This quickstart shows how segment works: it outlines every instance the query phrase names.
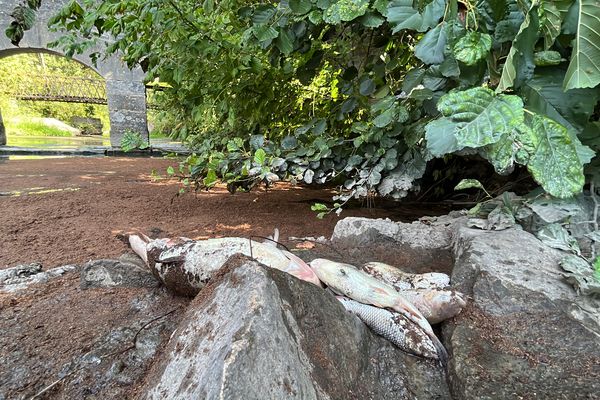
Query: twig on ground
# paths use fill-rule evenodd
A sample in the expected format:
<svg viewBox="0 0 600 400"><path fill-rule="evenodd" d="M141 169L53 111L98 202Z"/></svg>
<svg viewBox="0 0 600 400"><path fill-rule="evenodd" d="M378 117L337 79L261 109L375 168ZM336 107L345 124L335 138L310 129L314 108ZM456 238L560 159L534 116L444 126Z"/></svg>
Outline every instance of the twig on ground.
<svg viewBox="0 0 600 400"><path fill-rule="evenodd" d="M104 356L99 357L100 361L102 361L107 358L113 356L122 354L136 347L139 334L147 327L154 322L167 316L178 310L181 307L176 307L168 312L157 317L147 322L140 327L134 336L132 340L132 344L124 349L103 355ZM64 380L68 377L86 368L86 365L81 365L81 366L69 372L62 377L56 380L37 393L33 396L28 399L30 400L35 400L58 384L59 383Z"/></svg>

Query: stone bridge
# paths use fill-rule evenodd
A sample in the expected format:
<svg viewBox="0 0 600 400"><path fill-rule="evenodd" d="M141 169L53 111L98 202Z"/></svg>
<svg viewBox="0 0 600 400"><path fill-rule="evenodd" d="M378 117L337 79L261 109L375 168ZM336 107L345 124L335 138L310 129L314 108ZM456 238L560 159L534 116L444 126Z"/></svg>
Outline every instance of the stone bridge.
<svg viewBox="0 0 600 400"><path fill-rule="evenodd" d="M109 116L111 128L110 139L112 147L120 146L121 139L126 129L141 133L144 138L148 139L145 87L143 81L143 71L138 68L131 70L115 55L103 60L98 60L97 65L93 65L87 53L82 55L74 56L75 60L96 71L105 79ZM10 16L13 9L21 1L15 0L0 0L0 58L21 53L37 53L41 52L60 55L64 55L57 50L48 48L48 43L57 39L61 34L48 30L48 20L55 15L69 0L43 0L40 8L37 13L35 26L31 30L26 31L19 48L12 45L4 32L12 20Z"/></svg>

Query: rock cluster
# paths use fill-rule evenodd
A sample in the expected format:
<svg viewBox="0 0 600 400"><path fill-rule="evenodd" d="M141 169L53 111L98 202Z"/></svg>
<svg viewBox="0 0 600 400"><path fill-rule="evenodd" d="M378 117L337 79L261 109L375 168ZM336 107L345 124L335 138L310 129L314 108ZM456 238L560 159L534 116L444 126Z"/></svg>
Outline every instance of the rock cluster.
<svg viewBox="0 0 600 400"><path fill-rule="evenodd" d="M131 351L94 365L117 344L132 343L137 329L116 329L105 335L100 346L77 362L88 363L84 373L65 380L61 398L74 398L83 394L82 387L101 398L178 399L498 399L554 399L599 398L600 387L600 301L577 295L565 279L558 263L563 254L543 245L536 237L520 229L485 231L467 228L461 215L405 224L390 221L349 218L340 221L329 244L359 264L365 261L387 262L411 272L452 271L451 287L468 295L468 306L456 317L441 324L442 339L451 357L446 371L434 361L408 355L374 333L326 290L236 254L213 276L182 314L141 330L142 338ZM81 286L88 292L137 288L147 294L139 297L145 311L155 303L172 301L138 260L128 257L117 260L98 260L87 264L80 270ZM15 270L0 275L0 286L12 279L22 279ZM21 274L39 275L35 269Z"/></svg>

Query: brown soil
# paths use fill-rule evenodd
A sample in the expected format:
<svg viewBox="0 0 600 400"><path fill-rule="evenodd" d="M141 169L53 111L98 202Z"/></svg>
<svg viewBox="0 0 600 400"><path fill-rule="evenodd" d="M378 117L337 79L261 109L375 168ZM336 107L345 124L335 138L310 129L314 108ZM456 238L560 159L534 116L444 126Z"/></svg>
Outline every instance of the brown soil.
<svg viewBox="0 0 600 400"><path fill-rule="evenodd" d="M330 201L332 192L283 184L267 192L263 189L231 195L222 187L212 191L175 197L180 186L176 179L152 179L151 170L162 172L176 161L160 159L106 158L57 158L32 160L0 160L0 269L24 263L40 262L45 269L67 264L81 264L91 259L115 258L130 249L118 236L124 232L135 230L155 236L182 236L198 239L222 236L270 235L276 226L280 229L283 241L290 236L330 236L339 217L330 215L319 221L309 207L316 201ZM0 293L0 332L6 332L0 338L0 398L28 398L56 380L67 364L98 347L99 339L124 326L139 327L143 322L164 314L178 305L185 306L187 300L174 298L160 288L149 292L157 295L151 306L139 312L135 306L148 293L148 289L80 289L78 271L16 293ZM411 220L434 211L403 207L391 210L382 208L357 208L344 211L343 216L391 217L396 220ZM62 380L44 398L72 398L74 393L94 387L93 378L77 378L73 375ZM116 386L105 398L126 398L127 387ZM163 334L168 338L181 314L180 310L169 317L170 322ZM103 361L109 367L115 357ZM125 344L106 351L117 351Z"/></svg>
<svg viewBox="0 0 600 400"><path fill-rule="evenodd" d="M248 193L241 192L231 195L223 188L197 194L189 193L175 197L180 186L177 179L152 180L151 171L163 172L176 161L159 159L109 158L59 158L55 159L0 161L0 268L36 261L48 268L60 265L86 262L91 259L116 257L127 250L128 246L116 238L119 233L136 230L155 236L183 236L195 239L224 236L270 235L277 226L284 242L288 236L330 236L339 217L332 214L319 221L309 206L317 201L331 202L332 193L324 190L281 184L268 191L262 188ZM344 211L341 216L389 217L395 220L411 220L436 211L411 208L404 206L393 210L378 208L357 208Z"/></svg>

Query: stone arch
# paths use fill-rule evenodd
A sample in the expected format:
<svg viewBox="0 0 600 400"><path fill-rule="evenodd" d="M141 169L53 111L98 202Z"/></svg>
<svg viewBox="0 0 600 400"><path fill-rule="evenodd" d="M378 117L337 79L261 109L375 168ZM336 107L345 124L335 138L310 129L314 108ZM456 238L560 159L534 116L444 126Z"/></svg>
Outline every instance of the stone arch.
<svg viewBox="0 0 600 400"><path fill-rule="evenodd" d="M128 130L139 132L148 142L149 138L147 123L145 86L143 82L144 74L140 68L131 69L116 55L98 61L95 67L89 56L93 49L85 54L74 56L73 59L97 72L105 79L109 116L111 126L110 139L112 147L119 147L123 134ZM41 52L64 56L61 52L49 48L48 44L58 38L61 34L48 30L48 20L67 4L69 0L43 0L42 5L37 13L35 25L31 30L27 31L19 47L14 47L4 33L5 28L10 24L11 20L10 14L15 6L19 4L19 0L0 0L0 57L21 53L37 53Z"/></svg>

